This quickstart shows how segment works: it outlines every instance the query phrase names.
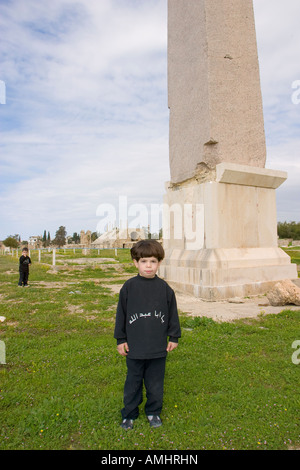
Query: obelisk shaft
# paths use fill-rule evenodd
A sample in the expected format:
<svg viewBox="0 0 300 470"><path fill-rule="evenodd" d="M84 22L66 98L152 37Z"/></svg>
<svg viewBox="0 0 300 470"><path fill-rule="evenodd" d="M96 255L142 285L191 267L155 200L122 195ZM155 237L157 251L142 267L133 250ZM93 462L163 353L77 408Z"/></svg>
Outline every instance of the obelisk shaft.
<svg viewBox="0 0 300 470"><path fill-rule="evenodd" d="M171 183L178 183L194 177L201 176L201 172L213 169L219 163L228 162L259 167L265 167L266 152L263 112L253 6L252 0L168 0L168 96L170 112L170 161Z"/></svg>

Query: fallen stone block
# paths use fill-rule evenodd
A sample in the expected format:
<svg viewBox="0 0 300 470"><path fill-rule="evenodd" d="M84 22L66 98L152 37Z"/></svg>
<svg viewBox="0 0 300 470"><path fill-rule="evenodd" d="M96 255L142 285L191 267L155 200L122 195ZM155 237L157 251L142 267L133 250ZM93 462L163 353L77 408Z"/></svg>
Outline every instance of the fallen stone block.
<svg viewBox="0 0 300 470"><path fill-rule="evenodd" d="M272 306L294 305L300 306L300 288L294 283L290 280L284 280L275 284L275 286L268 292L267 297L269 301Z"/></svg>

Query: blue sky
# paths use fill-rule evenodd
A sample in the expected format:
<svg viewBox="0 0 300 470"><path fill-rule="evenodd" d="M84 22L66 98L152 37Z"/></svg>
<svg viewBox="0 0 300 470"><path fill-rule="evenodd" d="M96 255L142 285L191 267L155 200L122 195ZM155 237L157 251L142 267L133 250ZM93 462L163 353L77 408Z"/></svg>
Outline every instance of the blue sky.
<svg viewBox="0 0 300 470"><path fill-rule="evenodd" d="M23 240L50 230L52 238L60 225L65 225L69 235L82 229L95 231L99 220L95 214L100 203L117 205L119 196L127 196L128 203L157 204L162 202L165 182L169 180L167 78L167 0L54 0L42 2L38 0L0 0L0 80L6 84L6 102L0 106L0 240L11 234L20 233ZM300 0L254 0L267 147L267 168L288 171L289 178L277 191L278 220L300 220L300 123L300 95L292 86L300 77L300 34L298 23L300 12Z"/></svg>

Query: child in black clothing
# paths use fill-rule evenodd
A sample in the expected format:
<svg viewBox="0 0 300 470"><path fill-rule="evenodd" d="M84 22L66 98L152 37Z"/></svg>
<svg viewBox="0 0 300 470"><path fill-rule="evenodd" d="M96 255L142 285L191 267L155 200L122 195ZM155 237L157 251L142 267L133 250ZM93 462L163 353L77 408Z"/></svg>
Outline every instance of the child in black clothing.
<svg viewBox="0 0 300 470"><path fill-rule="evenodd" d="M147 399L144 409L151 427L159 427L162 423L160 417L163 400L163 390L166 358L167 354L178 346L178 339L181 334L176 302L175 293L166 282L156 275L160 263L164 257L164 251L160 243L154 240L142 240L133 246L131 250L131 256L138 271L138 275L125 282L120 292L117 310L114 336L117 340L117 349L120 355L126 357L127 367L127 375L124 388L124 407L121 411L123 421L121 425L124 429L132 429L134 420L139 416L139 406L142 402L143 380L145 384Z"/></svg>
<svg viewBox="0 0 300 470"><path fill-rule="evenodd" d="M22 287L23 284L25 286L23 287L28 287L29 267L30 263L31 265L31 260L29 256L28 255L28 250L25 246L22 251L22 255L19 260L19 272L20 274L18 286Z"/></svg>

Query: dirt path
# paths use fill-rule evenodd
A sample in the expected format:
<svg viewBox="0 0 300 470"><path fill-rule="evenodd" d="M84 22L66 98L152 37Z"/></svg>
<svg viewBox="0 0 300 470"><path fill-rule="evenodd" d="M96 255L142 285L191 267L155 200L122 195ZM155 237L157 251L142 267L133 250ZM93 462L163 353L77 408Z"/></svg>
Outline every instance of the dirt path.
<svg viewBox="0 0 300 470"><path fill-rule="evenodd" d="M237 298L226 301L211 302L202 300L181 292L176 292L177 303L179 310L193 316L203 316L214 319L216 321L232 321L237 319L250 318L254 318L266 314L276 314L281 312L286 309L300 310L300 306L295 305L275 307L270 305L267 298L262 295L249 298ZM133 275L127 274L121 272L111 278L97 279L90 279L90 280L111 290L112 294L118 294L125 280ZM73 282L32 282L32 286L46 288L60 288L67 287L74 288L78 282L83 282L79 279L76 283L75 278ZM119 284L110 284L111 281L117 281ZM87 282L87 279L82 280Z"/></svg>
<svg viewBox="0 0 300 470"><path fill-rule="evenodd" d="M232 299L228 301L210 302L195 298L189 295L177 292L176 294L178 309L192 316L203 316L214 319L216 321L226 321L226 322L244 318L254 318L260 315L267 314L276 314L286 309L300 310L300 307L292 305L283 307L284 306L277 307L271 306L265 296L260 296L244 299ZM106 286L111 289L113 293L119 293L122 284L116 284Z"/></svg>
<svg viewBox="0 0 300 470"><path fill-rule="evenodd" d="M177 293L176 296L179 309L193 316L203 316L211 318L217 321L230 321L245 318L254 318L263 314L277 314L286 309L300 310L300 307L292 305L283 307L284 306L275 307L270 305L267 298L264 296L258 296L245 299L232 299L228 301L211 302L207 302L182 293Z"/></svg>

